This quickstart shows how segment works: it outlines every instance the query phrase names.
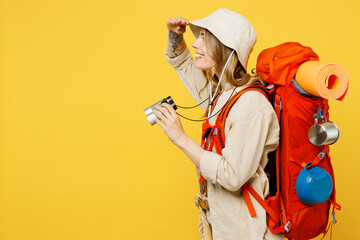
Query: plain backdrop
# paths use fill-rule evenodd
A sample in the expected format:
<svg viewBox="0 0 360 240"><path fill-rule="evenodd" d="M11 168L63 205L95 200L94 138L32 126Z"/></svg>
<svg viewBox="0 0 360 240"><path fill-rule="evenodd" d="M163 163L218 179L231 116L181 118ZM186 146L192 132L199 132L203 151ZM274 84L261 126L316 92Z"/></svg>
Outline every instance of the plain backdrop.
<svg viewBox="0 0 360 240"><path fill-rule="evenodd" d="M198 211L192 198L199 192L194 166L183 153L171 144L158 126L150 126L142 110L170 94L179 105L191 105L195 103L164 56L168 35L166 20L171 17L181 16L191 20L202 18L222 7L241 13L252 23L258 35L258 41L250 58L248 71L255 67L257 57L261 50L289 41L294 41L310 47L319 55L321 61L339 63L349 72L351 83L350 92L346 102L330 101L330 118L340 127L340 140L330 148L336 179L337 200L343 207L337 214L338 223L333 228L333 239L359 239L358 218L360 213L358 140L359 136L359 84L360 0L305 0L301 1L289 0L268 1L264 0L240 1L230 0L184 1L96 0L0 0L0 240L41 240L198 239ZM182 121L186 132L197 141L201 138L201 123ZM178 111L195 119L203 116L200 110ZM189 28L184 35L188 46L195 39Z"/></svg>

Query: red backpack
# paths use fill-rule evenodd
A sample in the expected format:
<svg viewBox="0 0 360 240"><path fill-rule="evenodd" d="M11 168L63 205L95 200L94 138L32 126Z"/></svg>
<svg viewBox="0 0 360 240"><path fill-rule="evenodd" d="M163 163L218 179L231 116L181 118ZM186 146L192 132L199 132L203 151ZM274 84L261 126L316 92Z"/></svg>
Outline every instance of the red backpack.
<svg viewBox="0 0 360 240"><path fill-rule="evenodd" d="M220 113L213 128L218 130L213 142L218 155L225 146L224 126L227 114L238 98L247 91L259 91L272 103L279 120L280 128L280 141L278 149L269 158L269 162L265 170L270 174L270 194L264 201L247 182L242 188L243 195L252 218L256 214L250 198L250 193L260 205L266 210L268 227L274 233L283 233L287 239L303 240L313 238L322 233L326 234L329 228L327 228L328 223L330 206L333 205L333 220L329 226L336 222L334 210L342 207L335 202L335 187L334 174L329 155L329 146L314 146L308 139L308 130L314 123L313 117L320 111L329 119L329 112L328 100L308 94L293 79L300 65L307 61L318 61L318 56L309 47L305 47L297 43L284 43L278 46L263 50L258 57L256 69L266 83L271 84L271 89L260 86L251 86L235 94ZM330 198L324 202L313 205L307 205L300 201L296 191L296 180L301 170L305 167L310 168L319 166L330 174L334 186ZM203 131L211 127L207 121L203 125Z"/></svg>

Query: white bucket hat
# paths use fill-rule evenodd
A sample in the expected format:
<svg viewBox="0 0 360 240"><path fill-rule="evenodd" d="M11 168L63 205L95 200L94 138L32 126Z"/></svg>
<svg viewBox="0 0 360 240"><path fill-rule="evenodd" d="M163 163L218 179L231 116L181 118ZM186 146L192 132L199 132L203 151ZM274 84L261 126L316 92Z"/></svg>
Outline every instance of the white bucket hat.
<svg viewBox="0 0 360 240"><path fill-rule="evenodd" d="M200 29L204 28L208 30L219 39L221 43L230 48L236 51L240 62L246 71L249 56L256 42L257 36L254 29L248 20L243 16L237 13L227 9L222 8L217 10L208 16L204 18L198 20L190 21L190 27L195 37L198 38Z"/></svg>

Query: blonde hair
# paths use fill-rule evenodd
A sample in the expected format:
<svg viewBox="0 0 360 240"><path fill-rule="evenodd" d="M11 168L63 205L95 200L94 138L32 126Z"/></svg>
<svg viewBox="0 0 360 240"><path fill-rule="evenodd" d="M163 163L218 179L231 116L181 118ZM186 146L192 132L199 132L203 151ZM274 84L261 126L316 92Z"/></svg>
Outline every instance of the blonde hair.
<svg viewBox="0 0 360 240"><path fill-rule="evenodd" d="M200 90L199 95L207 87L210 81L213 87L212 92L213 95L219 82L218 76L214 73L216 73L219 67L224 67L225 64L230 55L233 50L223 44L210 32L206 28L205 35L205 44L208 55L216 62L214 66L207 70L201 70L206 79L206 84L203 89ZM237 53L235 51L230 59L228 64L224 72L223 79L222 81L226 80L229 83L234 86L259 85L259 84L266 85L259 75L252 76L248 74L241 64L238 59ZM219 92L223 91L220 84L219 88Z"/></svg>

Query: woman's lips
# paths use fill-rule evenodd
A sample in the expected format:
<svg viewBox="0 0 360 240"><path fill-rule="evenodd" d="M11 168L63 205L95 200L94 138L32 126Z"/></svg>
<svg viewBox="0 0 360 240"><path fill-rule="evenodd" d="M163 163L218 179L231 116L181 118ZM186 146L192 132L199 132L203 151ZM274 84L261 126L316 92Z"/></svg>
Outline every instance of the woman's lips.
<svg viewBox="0 0 360 240"><path fill-rule="evenodd" d="M195 55L195 59L198 60L205 57L204 56L204 55L196 53Z"/></svg>

